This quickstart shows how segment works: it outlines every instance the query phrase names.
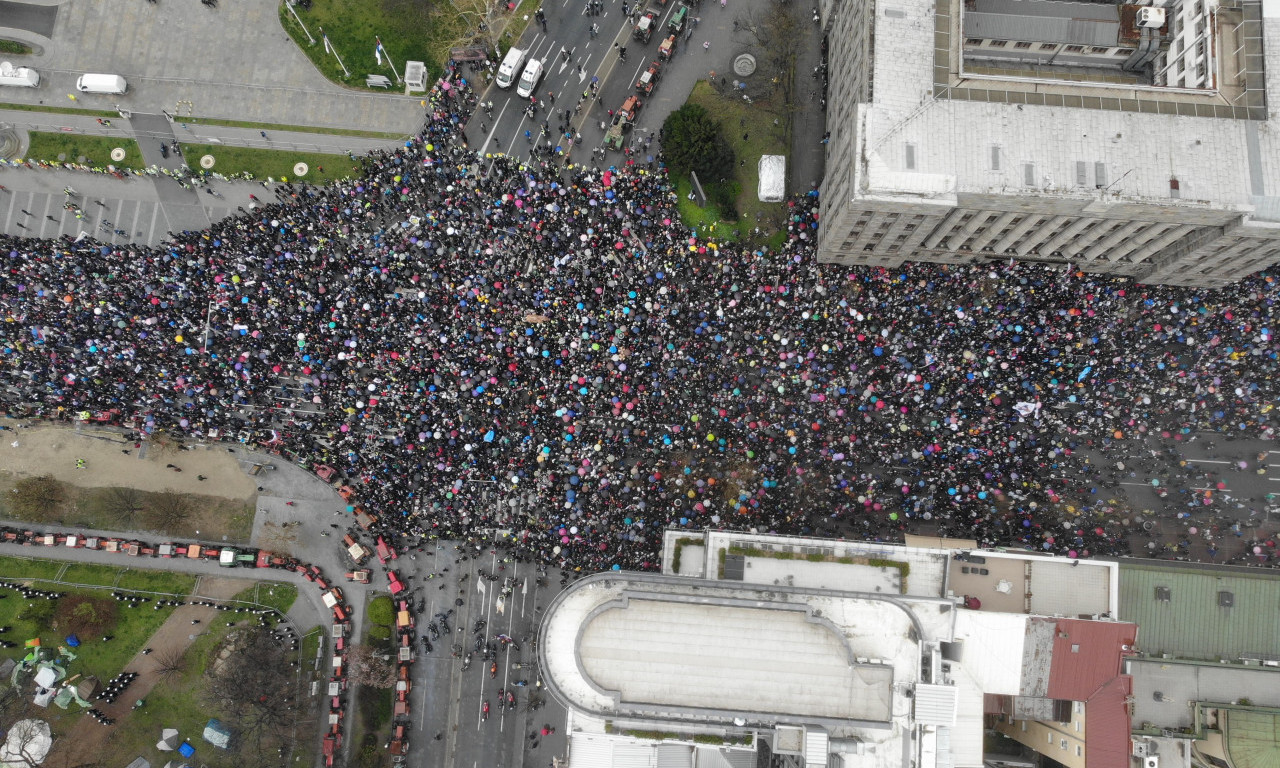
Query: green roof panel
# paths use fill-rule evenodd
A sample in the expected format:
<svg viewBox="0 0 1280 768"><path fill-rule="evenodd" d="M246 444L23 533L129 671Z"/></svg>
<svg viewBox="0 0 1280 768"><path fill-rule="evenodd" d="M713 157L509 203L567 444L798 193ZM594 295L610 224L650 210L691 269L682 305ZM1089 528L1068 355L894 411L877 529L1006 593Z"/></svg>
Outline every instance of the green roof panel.
<svg viewBox="0 0 1280 768"><path fill-rule="evenodd" d="M1165 653L1177 658L1210 660L1233 659L1252 654L1280 655L1280 577L1260 572L1257 576L1219 570L1127 565L1122 562L1119 581L1119 619L1139 624L1138 647L1150 655Z"/></svg>

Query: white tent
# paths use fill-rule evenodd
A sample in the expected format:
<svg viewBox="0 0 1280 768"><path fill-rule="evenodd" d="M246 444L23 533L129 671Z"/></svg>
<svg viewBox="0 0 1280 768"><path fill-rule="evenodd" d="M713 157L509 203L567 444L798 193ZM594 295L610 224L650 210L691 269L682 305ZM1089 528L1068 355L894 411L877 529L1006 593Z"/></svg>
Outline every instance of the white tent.
<svg viewBox="0 0 1280 768"><path fill-rule="evenodd" d="M58 674L53 668L45 667L38 670L34 677L35 684L42 688L50 688L58 679Z"/></svg>
<svg viewBox="0 0 1280 768"><path fill-rule="evenodd" d="M50 726L43 720L27 719L16 722L10 730L4 743L0 748L0 768L27 768L31 765L38 765L46 758L52 744Z"/></svg>
<svg viewBox="0 0 1280 768"><path fill-rule="evenodd" d="M156 749L163 751L173 751L177 748L179 731L177 729L167 728L162 730L161 740L156 743Z"/></svg>

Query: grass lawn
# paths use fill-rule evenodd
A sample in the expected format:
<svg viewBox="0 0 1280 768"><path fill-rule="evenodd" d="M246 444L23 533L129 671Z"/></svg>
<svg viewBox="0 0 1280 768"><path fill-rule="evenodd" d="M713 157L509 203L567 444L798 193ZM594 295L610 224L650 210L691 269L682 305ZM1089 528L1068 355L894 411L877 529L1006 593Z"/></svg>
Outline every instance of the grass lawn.
<svg viewBox="0 0 1280 768"><path fill-rule="evenodd" d="M131 568L122 568L119 578L115 586L121 589L130 589L145 592L169 593L185 595L190 593L195 586L197 579L194 575L165 571L161 571Z"/></svg>
<svg viewBox="0 0 1280 768"><path fill-rule="evenodd" d="M60 581L73 584L105 586L114 586L123 568L81 563L63 563L64 567L61 572Z"/></svg>
<svg viewBox="0 0 1280 768"><path fill-rule="evenodd" d="M738 222L725 222L729 227L718 226L715 235L727 239L758 239L750 236L758 225L763 233L760 239L767 238L780 229L786 229L786 203L763 203L758 200L758 163L761 156L767 154L789 155L789 142L785 134L785 121L764 102L749 104L739 99L723 96L705 80L700 80L695 86L688 100L705 108L712 118L721 122L725 136L741 163L730 182L740 185L735 201L740 216ZM676 179L681 214L686 224L691 226L708 225L710 216L720 217L720 212L712 207L701 209L686 198L691 184L687 179Z"/></svg>
<svg viewBox="0 0 1280 768"><path fill-rule="evenodd" d="M122 603L118 609L116 626L109 632L113 639L103 643L100 637L80 637L81 646L72 650L79 657L69 668L69 674L83 673L95 675L101 680L106 680L121 672L146 641L175 609L169 608L154 610L149 603L135 609L125 608ZM27 653L22 644L25 640L39 637L45 646L55 649L66 641L64 633L19 617L27 603L15 592L3 589L0 594L8 595L7 599L0 600L0 626L11 626L6 638L20 644L16 648L0 649L0 657L20 659ZM83 594L109 597L109 592L93 589L78 590L50 583L36 583L37 588L55 589L72 594Z"/></svg>
<svg viewBox="0 0 1280 768"><path fill-rule="evenodd" d="M244 756L234 749L223 751L203 741L201 735L208 719L219 716L201 698L203 678L212 655L231 629L222 622L213 622L206 633L196 638L186 652L187 670L154 687L145 699L145 706L132 712L110 741L113 754L130 759L140 755L148 759L153 766L162 766L177 753L157 751L155 744L163 728L177 728L181 738L189 741L197 750L195 764L216 768L239 768L247 764Z"/></svg>
<svg viewBox="0 0 1280 768"><path fill-rule="evenodd" d="M61 570L65 564L57 561L19 557L0 557L0 578L12 580L54 579Z"/></svg>
<svg viewBox="0 0 1280 768"><path fill-rule="evenodd" d="M118 168L141 169L145 167L139 147L133 139L91 136L69 133L29 132L30 145L24 159L80 163L79 157L85 157L84 163L96 166L114 165ZM116 162L110 158L111 150L118 147L126 150L124 161Z"/></svg>
<svg viewBox="0 0 1280 768"><path fill-rule="evenodd" d="M21 42L5 39L0 39L0 53L6 54L23 55L29 55L34 51L30 46Z"/></svg>
<svg viewBox="0 0 1280 768"><path fill-rule="evenodd" d="M288 583L266 582L259 582L237 594L231 599L235 600L255 603L273 608L282 613L287 613L297 597L298 591L296 586Z"/></svg>
<svg viewBox="0 0 1280 768"><path fill-rule="evenodd" d="M55 106L14 103L0 103L0 108L7 110L41 112L56 114L66 114L119 119L119 113L113 110L97 110Z"/></svg>
<svg viewBox="0 0 1280 768"><path fill-rule="evenodd" d="M297 13L316 42L312 44L293 16L282 4L280 10L281 24L317 68L332 81L363 89L367 74L380 74L396 81L385 61L380 67L375 58L375 35L379 36L398 73L403 77L406 60L424 61L429 71L429 81L442 76L452 47L470 44L479 19L478 13L486 5L476 0L455 0L451 3L442 3L434 10L424 10L425 4L403 0L313 0L312 8ZM542 0L521 0L514 11L498 17L493 29L500 30L499 47L502 54L520 37ZM347 77L333 54L326 51L321 38L321 28L326 33L332 46L350 73ZM394 85L388 91L404 91Z"/></svg>
<svg viewBox="0 0 1280 768"><path fill-rule="evenodd" d="M352 162L348 156L305 152L196 144L183 144L183 154L194 171L199 169L199 159L207 153L215 158L215 164L211 170L226 175L248 172L256 179L268 179L298 181L314 184L321 184L348 177L354 174ZM295 178L293 168L299 161L309 165L309 172L304 176Z"/></svg>
<svg viewBox="0 0 1280 768"><path fill-rule="evenodd" d="M375 36L379 37L397 72L402 78L406 60L425 61L434 79L443 71L443 59L433 57L432 53L440 50L440 37L450 37L451 14L442 14L428 21L411 3L400 3L390 0L314 0L309 10L294 9L315 42L314 46L288 9L281 3L280 16L282 26L322 73L332 81L365 90L366 75L379 74L393 80L389 92L403 92L403 86L396 87L396 78L384 58L380 67L375 58ZM350 73L346 78L335 56L325 50L320 29L326 33L331 45ZM411 8L396 8L403 5Z"/></svg>

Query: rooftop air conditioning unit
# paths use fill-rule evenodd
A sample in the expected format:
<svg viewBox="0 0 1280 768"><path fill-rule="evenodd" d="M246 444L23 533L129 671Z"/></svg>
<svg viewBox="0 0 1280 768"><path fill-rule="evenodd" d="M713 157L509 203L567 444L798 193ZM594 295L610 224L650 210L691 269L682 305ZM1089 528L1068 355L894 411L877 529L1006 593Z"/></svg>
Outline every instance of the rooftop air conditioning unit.
<svg viewBox="0 0 1280 768"><path fill-rule="evenodd" d="M1138 10L1137 19L1137 25L1141 28L1148 28L1157 29L1163 27L1165 23L1166 12L1164 8L1147 7L1143 7Z"/></svg>
<svg viewBox="0 0 1280 768"><path fill-rule="evenodd" d="M1151 756L1149 755L1143 759L1143 768L1159 768L1159 762L1160 760L1158 756Z"/></svg>

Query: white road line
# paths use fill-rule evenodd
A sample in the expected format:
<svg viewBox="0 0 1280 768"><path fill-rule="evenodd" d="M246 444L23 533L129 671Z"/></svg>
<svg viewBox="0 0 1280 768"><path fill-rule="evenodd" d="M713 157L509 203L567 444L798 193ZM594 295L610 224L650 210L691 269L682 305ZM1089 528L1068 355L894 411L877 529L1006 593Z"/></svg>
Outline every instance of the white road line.
<svg viewBox="0 0 1280 768"><path fill-rule="evenodd" d="M1119 484L1125 486L1148 487L1154 487L1147 483L1133 483L1123 482Z"/></svg>
<svg viewBox="0 0 1280 768"><path fill-rule="evenodd" d="M1223 460L1217 460L1199 459L1189 458L1185 461L1199 463L1222 464L1233 464L1234 462Z"/></svg>

